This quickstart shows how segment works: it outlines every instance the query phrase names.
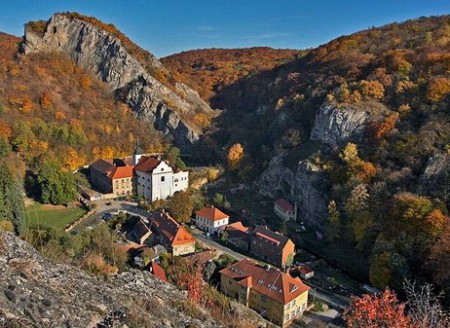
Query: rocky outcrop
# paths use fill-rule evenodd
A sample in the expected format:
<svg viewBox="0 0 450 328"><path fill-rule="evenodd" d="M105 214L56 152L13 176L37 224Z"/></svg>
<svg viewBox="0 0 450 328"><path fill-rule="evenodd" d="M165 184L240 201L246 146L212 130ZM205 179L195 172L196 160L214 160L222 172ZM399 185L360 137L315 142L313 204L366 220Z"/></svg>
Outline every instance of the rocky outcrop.
<svg viewBox="0 0 450 328"><path fill-rule="evenodd" d="M294 171L284 166L283 161L284 155L278 155L271 159L269 166L263 173L257 184L260 193L273 198L277 197L281 194L293 202L297 202L298 208L299 218L318 229L322 229L322 225L328 216L327 212L329 183L327 176L317 165L308 160L301 160Z"/></svg>
<svg viewBox="0 0 450 328"><path fill-rule="evenodd" d="M197 93L183 84L176 84L174 89L169 88L151 74L151 71L160 71L164 69L158 59L149 53L146 57L146 68L131 55L118 37L81 19L71 18L61 14L56 14L48 21L44 34L37 33L26 27L23 48L24 53L29 54L38 52L59 51L69 56L76 64L94 74L125 100L140 118L147 120L157 129L174 137L175 143L182 148L187 148L199 138L200 131L190 124L186 118L197 113L205 113L209 115L213 112L206 103L202 101Z"/></svg>
<svg viewBox="0 0 450 328"><path fill-rule="evenodd" d="M388 111L381 103L371 103L349 104L341 104L339 105L328 103L323 104L316 115L311 135L311 140L317 140L332 145L341 145L350 142L360 142L364 134L366 123L377 116Z"/></svg>
<svg viewBox="0 0 450 328"><path fill-rule="evenodd" d="M223 327L213 321L206 312L199 311L199 318L192 317L176 309L175 303L187 302L187 297L173 286L159 280L148 272L132 271L113 276L108 282L102 281L68 265L52 263L40 256L32 246L10 234L0 232L0 324L15 323L14 327L122 327L132 324L137 327Z"/></svg>
<svg viewBox="0 0 450 328"><path fill-rule="evenodd" d="M446 176L450 173L450 154L437 154L430 158L427 163L423 173L420 178L419 193L425 194L429 195L433 197L442 197L445 191L444 189L447 187L444 182L445 180L450 178Z"/></svg>

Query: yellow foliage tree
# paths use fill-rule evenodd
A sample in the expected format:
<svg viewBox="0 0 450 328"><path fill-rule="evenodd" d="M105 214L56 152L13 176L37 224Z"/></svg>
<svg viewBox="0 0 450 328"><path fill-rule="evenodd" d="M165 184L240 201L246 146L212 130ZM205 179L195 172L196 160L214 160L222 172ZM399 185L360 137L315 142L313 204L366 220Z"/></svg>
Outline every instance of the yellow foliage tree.
<svg viewBox="0 0 450 328"><path fill-rule="evenodd" d="M238 143L236 144L235 144L229 149L227 158L229 167L234 170L235 168L236 170L244 154L244 150L243 146L239 143Z"/></svg>
<svg viewBox="0 0 450 328"><path fill-rule="evenodd" d="M426 96L427 96L427 99L433 102L437 102L441 101L443 97L449 93L450 93L450 79L444 77L440 77L434 79L429 83Z"/></svg>

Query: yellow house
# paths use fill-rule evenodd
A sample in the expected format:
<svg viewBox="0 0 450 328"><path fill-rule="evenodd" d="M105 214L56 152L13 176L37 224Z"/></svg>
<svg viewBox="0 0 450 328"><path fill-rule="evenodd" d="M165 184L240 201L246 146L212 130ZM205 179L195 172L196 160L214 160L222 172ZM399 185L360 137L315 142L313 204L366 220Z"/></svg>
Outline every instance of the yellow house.
<svg viewBox="0 0 450 328"><path fill-rule="evenodd" d="M273 323L283 327L287 326L296 318L301 316L307 307L308 293L309 287L304 284L299 278L294 278L288 274L269 266L263 267L249 260L245 259L221 270L221 291L227 295L234 298L241 303L257 311L263 316Z"/></svg>

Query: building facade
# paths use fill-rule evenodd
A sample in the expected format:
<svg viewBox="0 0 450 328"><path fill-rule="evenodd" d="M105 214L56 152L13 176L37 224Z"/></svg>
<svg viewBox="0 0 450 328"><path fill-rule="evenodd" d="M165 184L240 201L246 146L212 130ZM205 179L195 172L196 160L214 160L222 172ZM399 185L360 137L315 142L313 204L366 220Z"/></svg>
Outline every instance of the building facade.
<svg viewBox="0 0 450 328"><path fill-rule="evenodd" d="M142 156L135 168L135 176L136 194L151 202L162 199L166 199L178 191L187 190L189 183L189 172L176 169L178 168L173 168L164 161L154 157Z"/></svg>
<svg viewBox="0 0 450 328"><path fill-rule="evenodd" d="M260 258L264 261L272 264L278 267L283 268L290 266L294 258L295 252L295 244L287 237L279 233L274 232L264 227L257 227L251 232L250 243L250 252Z"/></svg>
<svg viewBox="0 0 450 328"><path fill-rule="evenodd" d="M294 278L288 274L284 273L277 269L269 267L263 267L249 260L245 259L230 266L220 271L221 277L221 291L241 303L255 310L270 321L280 326L285 327L289 325L295 318L302 316L307 307L308 293L309 287L304 284L299 278Z"/></svg>
<svg viewBox="0 0 450 328"><path fill-rule="evenodd" d="M159 242L175 256L193 253L195 252L195 245L196 241L190 233L184 227L179 225L168 213L163 210L154 212L149 218L149 221L151 225L151 229L157 234Z"/></svg>
<svg viewBox="0 0 450 328"><path fill-rule="evenodd" d="M293 206L290 202L283 198L278 198L274 203L274 213L285 221L294 220L298 219L297 218L297 207L296 202Z"/></svg>
<svg viewBox="0 0 450 328"><path fill-rule="evenodd" d="M234 246L243 250L247 251L249 250L250 236L250 228L246 227L240 221L230 224L224 228L223 233L227 242Z"/></svg>
<svg viewBox="0 0 450 328"><path fill-rule="evenodd" d="M198 228L210 233L218 235L219 231L224 227L228 225L229 219L229 215L226 214L213 206L209 207L205 207L200 210L196 212L196 225Z"/></svg>
<svg viewBox="0 0 450 328"><path fill-rule="evenodd" d="M127 158L108 160L99 159L90 166L90 178L93 185L103 193L108 194L113 194L117 197L131 195L134 193L134 186L133 179L134 175L133 171L134 167L131 161L131 157Z"/></svg>
<svg viewBox="0 0 450 328"><path fill-rule="evenodd" d="M188 189L189 183L189 172L180 170L176 167L172 167L164 161L155 157L143 155L138 145L133 155L128 157L104 160L100 159L90 165L90 178L91 182L101 193L112 194L116 197L125 196L136 194L151 202L162 199L166 199L174 194L175 192Z"/></svg>

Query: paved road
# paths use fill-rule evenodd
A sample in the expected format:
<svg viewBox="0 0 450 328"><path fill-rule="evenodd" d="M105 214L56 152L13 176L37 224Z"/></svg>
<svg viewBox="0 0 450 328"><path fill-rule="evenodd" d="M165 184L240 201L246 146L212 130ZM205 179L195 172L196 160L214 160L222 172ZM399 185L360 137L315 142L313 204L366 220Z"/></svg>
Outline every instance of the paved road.
<svg viewBox="0 0 450 328"><path fill-rule="evenodd" d="M192 235L198 240L207 246L211 248L213 248L217 249L219 254L217 255L220 255L220 253L225 253L232 256L238 260L248 259L252 259L248 257L232 250L216 242L210 238L206 236L199 230L195 228L192 228L191 231Z"/></svg>
<svg viewBox="0 0 450 328"><path fill-rule="evenodd" d="M305 284L311 287L309 293L311 296L323 301L331 306L340 310L344 310L348 307L350 306L350 299L347 298L340 295L329 292L324 292L320 291L320 289L311 284L306 281L303 281Z"/></svg>
<svg viewBox="0 0 450 328"><path fill-rule="evenodd" d="M95 204L97 204L95 209L95 213L88 218L73 229L71 231L72 234L76 234L82 231L89 226L93 226L100 223L102 214L110 212L116 212L120 210L125 211L131 214L139 216L142 218L148 218L149 214L140 210L136 207L136 203L124 201L120 201L110 200L112 201L105 200L100 201L96 201Z"/></svg>

